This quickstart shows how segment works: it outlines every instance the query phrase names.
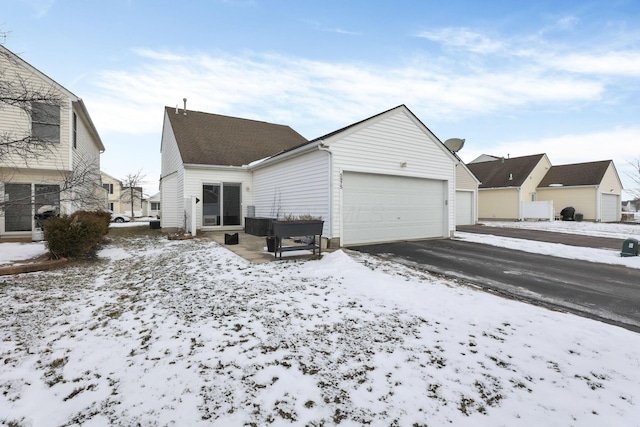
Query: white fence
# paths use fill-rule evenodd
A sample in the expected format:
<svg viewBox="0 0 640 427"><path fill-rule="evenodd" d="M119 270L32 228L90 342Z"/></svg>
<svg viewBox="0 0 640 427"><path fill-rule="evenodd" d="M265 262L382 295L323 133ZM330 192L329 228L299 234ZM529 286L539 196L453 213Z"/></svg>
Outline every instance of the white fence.
<svg viewBox="0 0 640 427"><path fill-rule="evenodd" d="M553 201L537 201L535 202L521 202L520 211L520 220L534 219L539 220L546 220L553 221L555 217L553 205Z"/></svg>

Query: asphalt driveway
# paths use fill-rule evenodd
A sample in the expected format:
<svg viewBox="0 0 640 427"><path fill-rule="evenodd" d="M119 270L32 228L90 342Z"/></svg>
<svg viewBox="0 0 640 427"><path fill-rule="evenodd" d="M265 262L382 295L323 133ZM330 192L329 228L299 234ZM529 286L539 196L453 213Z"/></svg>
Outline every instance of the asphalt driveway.
<svg viewBox="0 0 640 427"><path fill-rule="evenodd" d="M457 278L463 281L510 297L592 318L640 332L640 271L626 267L560 258L452 239L392 243L351 247L351 249L393 260L435 273ZM558 243L570 244L575 239L582 239L583 243L577 246L606 247L605 243L612 245L617 242L619 252L623 242L616 239L588 238L590 236L565 235L567 240ZM532 230L508 229L511 237L525 238ZM545 233L557 235L553 239L558 239L557 233Z"/></svg>

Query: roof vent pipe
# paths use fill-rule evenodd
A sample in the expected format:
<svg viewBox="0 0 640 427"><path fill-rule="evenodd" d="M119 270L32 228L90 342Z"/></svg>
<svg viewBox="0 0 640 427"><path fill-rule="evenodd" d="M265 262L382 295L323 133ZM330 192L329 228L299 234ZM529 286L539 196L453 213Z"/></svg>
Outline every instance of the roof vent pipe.
<svg viewBox="0 0 640 427"><path fill-rule="evenodd" d="M513 180L513 176L511 172L509 175L509 179L510 181Z"/></svg>
<svg viewBox="0 0 640 427"><path fill-rule="evenodd" d="M187 98L183 98L184 106L184 114L186 117L187 113L186 105L187 103Z"/></svg>
<svg viewBox="0 0 640 427"><path fill-rule="evenodd" d="M178 104L176 104L175 114L179 114Z"/></svg>

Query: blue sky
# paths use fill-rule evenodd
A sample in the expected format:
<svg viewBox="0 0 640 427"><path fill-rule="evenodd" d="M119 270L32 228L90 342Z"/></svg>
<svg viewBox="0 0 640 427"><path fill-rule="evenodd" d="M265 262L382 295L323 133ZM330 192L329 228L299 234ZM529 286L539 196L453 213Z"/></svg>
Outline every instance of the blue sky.
<svg viewBox="0 0 640 427"><path fill-rule="evenodd" d="M164 106L182 106L182 98L188 98L188 109L288 124L309 140L404 103L443 141L454 136L467 139L460 158L468 162L483 153L516 156L547 153L553 165L613 159L625 187L631 187L629 161L640 157L640 2L635 0L577 1L273 1L209 0L205 1L115 0L100 2L77 0L3 0L0 28L9 33L4 45L83 99L107 149L101 159L103 171L119 178L141 169L147 175L146 192L155 194L160 170L160 141Z"/></svg>

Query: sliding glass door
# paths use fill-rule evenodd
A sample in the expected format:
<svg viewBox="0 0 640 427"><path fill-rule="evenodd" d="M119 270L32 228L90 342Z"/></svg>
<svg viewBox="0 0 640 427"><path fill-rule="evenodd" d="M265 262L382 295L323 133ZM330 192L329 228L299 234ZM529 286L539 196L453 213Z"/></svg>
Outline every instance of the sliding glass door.
<svg viewBox="0 0 640 427"><path fill-rule="evenodd" d="M222 183L220 184L203 184L202 191L203 196L202 199L203 203L202 210L202 226L228 226L241 225L241 183Z"/></svg>
<svg viewBox="0 0 640 427"><path fill-rule="evenodd" d="M32 203L31 184L19 184L5 183L5 232L32 231Z"/></svg>
<svg viewBox="0 0 640 427"><path fill-rule="evenodd" d="M231 226L234 225L241 225L241 183L223 183L223 225Z"/></svg>

